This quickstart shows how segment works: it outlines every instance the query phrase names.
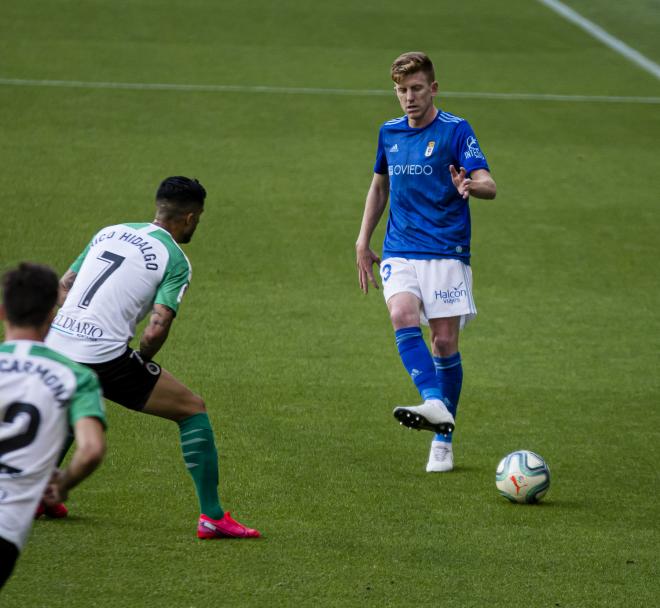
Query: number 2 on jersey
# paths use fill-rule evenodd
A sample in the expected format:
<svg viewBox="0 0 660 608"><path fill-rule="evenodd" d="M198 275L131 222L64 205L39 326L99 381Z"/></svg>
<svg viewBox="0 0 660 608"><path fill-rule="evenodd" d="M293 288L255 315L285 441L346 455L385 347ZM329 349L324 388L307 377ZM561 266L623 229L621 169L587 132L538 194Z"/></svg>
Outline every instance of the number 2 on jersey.
<svg viewBox="0 0 660 608"><path fill-rule="evenodd" d="M34 405L20 402L15 402L10 404L5 413L2 423L11 423L20 415L27 416L27 424L23 424L23 428L16 434L0 441L0 458L7 453L24 447L30 444L35 438L41 419L41 415L38 409ZM0 462L0 473L12 475L20 473L21 470Z"/></svg>
<svg viewBox="0 0 660 608"><path fill-rule="evenodd" d="M108 251L105 251L96 258L108 264L87 288L78 304L78 307L86 309L99 288L119 267L126 258Z"/></svg>

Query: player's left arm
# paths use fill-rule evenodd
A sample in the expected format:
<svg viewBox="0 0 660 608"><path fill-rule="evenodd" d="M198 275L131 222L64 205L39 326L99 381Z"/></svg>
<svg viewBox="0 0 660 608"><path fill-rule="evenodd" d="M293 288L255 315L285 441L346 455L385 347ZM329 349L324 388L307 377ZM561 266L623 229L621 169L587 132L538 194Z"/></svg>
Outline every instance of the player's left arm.
<svg viewBox="0 0 660 608"><path fill-rule="evenodd" d="M53 473L43 497L46 504L52 505L65 501L68 497L69 491L94 472L101 462L104 456L106 448L103 423L95 417L83 417L76 421L74 428L76 447L75 451L66 469L62 470L56 469Z"/></svg>
<svg viewBox="0 0 660 608"><path fill-rule="evenodd" d="M148 325L146 326L140 339L140 354L143 359L150 360L156 355L167 339L172 322L177 314L180 305L191 279L191 269L186 257L182 253L170 260L164 277L156 292L153 307Z"/></svg>
<svg viewBox="0 0 660 608"><path fill-rule="evenodd" d="M449 168L454 185L464 200L471 196L482 199L494 199L496 196L496 184L490 173L487 169L477 169L471 172L469 178L466 174L466 168L460 167L459 173L454 166L451 164Z"/></svg>
<svg viewBox="0 0 660 608"><path fill-rule="evenodd" d="M76 377L76 390L68 407L69 424L73 427L76 445L75 451L67 467L63 470L55 470L45 490L43 499L49 506L66 500L69 491L90 475L99 465L104 457L106 446L105 438L106 416L100 384L96 375L91 369L75 365L71 369Z"/></svg>
<svg viewBox="0 0 660 608"><path fill-rule="evenodd" d="M468 199L470 195L481 199L494 199L496 195L496 184L490 173L489 165L471 126L467 121L463 120L456 125L451 142L455 163L449 166L452 181L462 199Z"/></svg>
<svg viewBox="0 0 660 608"><path fill-rule="evenodd" d="M142 358L146 360L151 360L156 355L167 339L172 322L175 316L175 312L167 306L156 303L153 307L149 322L145 328L140 339L140 347L139 351Z"/></svg>

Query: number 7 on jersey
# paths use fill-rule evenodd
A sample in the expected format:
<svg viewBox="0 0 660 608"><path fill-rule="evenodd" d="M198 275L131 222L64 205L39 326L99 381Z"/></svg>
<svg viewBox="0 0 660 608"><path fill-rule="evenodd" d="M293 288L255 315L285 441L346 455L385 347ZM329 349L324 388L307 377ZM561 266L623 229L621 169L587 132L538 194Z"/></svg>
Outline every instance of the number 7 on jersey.
<svg viewBox="0 0 660 608"><path fill-rule="evenodd" d="M78 307L86 309L99 288L119 267L126 258L108 251L105 251L96 258L108 264L87 288L78 304Z"/></svg>

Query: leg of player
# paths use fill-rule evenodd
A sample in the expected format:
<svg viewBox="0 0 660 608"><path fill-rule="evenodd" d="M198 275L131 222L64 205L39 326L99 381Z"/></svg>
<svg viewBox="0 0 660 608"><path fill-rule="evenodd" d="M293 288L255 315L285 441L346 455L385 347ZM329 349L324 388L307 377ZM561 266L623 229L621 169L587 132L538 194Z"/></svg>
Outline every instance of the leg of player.
<svg viewBox="0 0 660 608"><path fill-rule="evenodd" d="M453 432L454 418L441 400L442 394L431 354L424 340L420 326L420 301L413 293L401 292L392 296L387 303L395 333L397 345L402 362L419 391L424 403L418 406L394 408L394 415L402 424L411 428L430 430L443 434L447 434Z"/></svg>
<svg viewBox="0 0 660 608"><path fill-rule="evenodd" d="M442 392L442 399L455 419L462 385L463 373L460 354L458 348L460 317L450 317L448 318L438 318L429 320L433 357L437 376ZM452 435L436 434L432 442L427 467L427 472L447 472L453 469Z"/></svg>
<svg viewBox="0 0 660 608"><path fill-rule="evenodd" d="M0 537L0 589L2 588L14 569L15 564L19 556L19 551L16 545L2 537Z"/></svg>
<svg viewBox="0 0 660 608"><path fill-rule="evenodd" d="M198 524L198 538L239 538L260 536L258 531L247 527L232 519L229 513L224 512L219 501L217 488L219 479L218 468L218 456L212 429L203 400L168 372L163 370L142 412L175 421L179 425L181 446L186 466L195 484L200 506L201 515Z"/></svg>

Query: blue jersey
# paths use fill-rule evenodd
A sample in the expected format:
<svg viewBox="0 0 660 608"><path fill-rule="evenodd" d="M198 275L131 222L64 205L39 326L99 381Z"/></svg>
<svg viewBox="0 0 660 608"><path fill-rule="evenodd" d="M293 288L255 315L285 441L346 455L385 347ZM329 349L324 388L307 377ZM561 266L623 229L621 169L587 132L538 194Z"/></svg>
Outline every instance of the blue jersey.
<svg viewBox="0 0 660 608"><path fill-rule="evenodd" d="M410 128L406 116L386 122L380 129L374 172L389 175L390 185L390 208L382 258L401 257L412 259L456 258L469 264L471 227L468 201L460 196L452 181L449 166L453 164L457 171L464 167L467 173L479 169L488 169L488 164L469 123L463 119L440 110L434 120L424 128Z"/></svg>

